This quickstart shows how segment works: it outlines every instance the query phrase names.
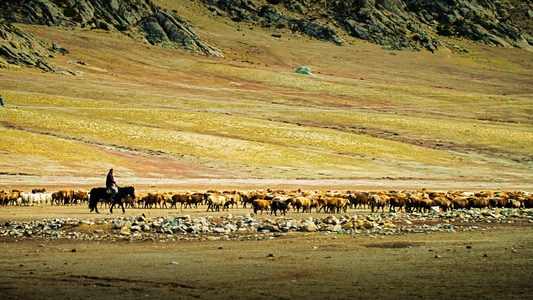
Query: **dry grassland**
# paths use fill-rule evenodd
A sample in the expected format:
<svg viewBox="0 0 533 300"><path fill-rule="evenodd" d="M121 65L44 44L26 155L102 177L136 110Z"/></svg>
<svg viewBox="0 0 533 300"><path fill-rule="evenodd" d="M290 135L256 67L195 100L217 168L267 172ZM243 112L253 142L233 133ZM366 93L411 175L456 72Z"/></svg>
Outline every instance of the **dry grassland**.
<svg viewBox="0 0 533 300"><path fill-rule="evenodd" d="M101 177L109 167L116 167L118 175L133 183L160 179L179 180L190 178L249 179L378 180L383 178L409 180L418 186L432 181L483 182L498 188L531 189L533 141L533 82L532 53L514 49L488 48L460 41L471 52L460 55L443 49L437 53L392 52L346 37L347 45L340 47L284 32L281 39L271 37L272 32L250 27L221 21L193 4L158 1L168 7L176 9L192 22L198 35L225 53L225 58L208 58L172 49L137 43L116 33L18 25L38 37L55 41L71 53L50 60L73 71L79 75L45 74L37 70L1 70L0 91L8 106L0 111L1 188L11 188L26 178L56 176L60 180ZM309 65L315 76L298 75L294 70L301 65Z"/></svg>

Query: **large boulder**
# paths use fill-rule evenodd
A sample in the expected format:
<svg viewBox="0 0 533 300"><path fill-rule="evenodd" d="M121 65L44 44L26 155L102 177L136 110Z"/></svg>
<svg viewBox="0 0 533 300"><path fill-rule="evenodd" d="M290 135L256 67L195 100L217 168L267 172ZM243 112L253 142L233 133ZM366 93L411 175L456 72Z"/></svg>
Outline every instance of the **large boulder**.
<svg viewBox="0 0 533 300"><path fill-rule="evenodd" d="M57 70L48 63L45 58L52 55L46 46L42 46L42 42L19 30L10 25L14 23L34 24L52 26L78 27L109 31L123 32L127 35L134 38L144 38L154 45L165 46L182 49L206 55L224 56L219 50L203 42L186 24L177 14L164 11L157 6L150 0L44 0L37 1L21 0L12 0L0 2L0 20L4 20L1 33L5 36L0 47L0 66L15 65L20 65L39 68L46 71L52 71Z"/></svg>
<svg viewBox="0 0 533 300"><path fill-rule="evenodd" d="M230 18L236 22L245 22L264 27L282 30L288 29L294 32L339 45L343 45L343 40L338 33L343 31L354 37L372 42L394 50L408 49L436 51L443 45L442 36L466 38L491 45L510 47L530 48L532 39L530 35L533 31L530 27L532 17L528 17L528 11L533 11L533 5L527 0L519 0L511 2L495 0L476 1L472 0L437 0L433 1L417 0L379 0L333 1L322 0L314 1L303 0L283 1L267 1L265 5L263 1L222 0L202 0L210 9Z"/></svg>
<svg viewBox="0 0 533 300"><path fill-rule="evenodd" d="M0 19L0 68L12 68L22 66L36 67L48 72L64 72L71 73L70 71L52 66L45 59L51 57L57 53L65 53L69 51L60 47L56 43L48 44L41 40L36 38L32 35L21 30L12 25L6 23L4 20Z"/></svg>
<svg viewBox="0 0 533 300"><path fill-rule="evenodd" d="M160 11L153 14L141 22L140 21L140 26L146 33L146 37L149 42L154 45L175 47L188 50L192 52L201 53L211 56L215 56L219 57L223 56L222 52L215 48L201 41L187 25L185 21L176 14L162 11Z"/></svg>

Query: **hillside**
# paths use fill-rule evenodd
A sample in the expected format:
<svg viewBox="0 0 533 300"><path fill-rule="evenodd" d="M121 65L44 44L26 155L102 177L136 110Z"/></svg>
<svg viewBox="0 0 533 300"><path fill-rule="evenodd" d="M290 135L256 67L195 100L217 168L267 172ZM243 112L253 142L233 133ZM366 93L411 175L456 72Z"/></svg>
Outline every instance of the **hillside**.
<svg viewBox="0 0 533 300"><path fill-rule="evenodd" d="M167 9L160 16L191 35L175 35L192 42L183 48L177 41L158 44L146 38L139 29L100 25L96 28L64 19L56 25L31 22L0 22L4 33L14 38L8 45L20 50L20 63L6 58L0 71L0 92L7 106L0 111L0 189L26 185L71 185L88 186L101 183L108 168L114 167L120 182L160 188L184 183L219 186L253 185L263 187L306 184L311 179L319 186L421 188L512 188L532 190L533 112L531 108L533 91L533 52L508 42L501 47L463 37L427 33L440 45L434 52L426 48L401 50L379 42L354 36L327 17L342 45L281 26L263 26L242 8L242 17L236 20L232 12L210 2L159 0L152 4ZM300 14L281 3L269 5L292 21ZM313 75L295 73L298 66L309 66ZM313 19L318 24L325 24L326 17ZM140 7L153 15L150 5ZM519 35L525 38L528 34L525 29Z"/></svg>
<svg viewBox="0 0 533 300"><path fill-rule="evenodd" d="M272 37L280 38L287 34L296 34L342 46L352 37L374 43L390 50L436 51L444 49L460 52L469 51L442 37L467 39L494 46L519 48L531 50L533 42L531 22L533 18L533 4L528 0L510 1L427 1L413 0L399 1L393 0L337 1L285 1L279 0L249 1L232 0L228 1L199 0L191 1L191 5L210 14L220 22L230 22L240 30L245 27L272 30ZM178 1L126 0L115 1L87 0L78 1L58 0L31 1L15 0L0 4L0 35L4 39L0 46L0 68L15 65L37 67L47 71L66 72L48 64L46 58L69 50L60 47L54 41L47 43L29 36L12 24L20 23L118 32L135 40L165 47L172 47L212 56L223 56L222 51L206 43L191 30L191 26L203 26L181 17L184 12L173 9Z"/></svg>

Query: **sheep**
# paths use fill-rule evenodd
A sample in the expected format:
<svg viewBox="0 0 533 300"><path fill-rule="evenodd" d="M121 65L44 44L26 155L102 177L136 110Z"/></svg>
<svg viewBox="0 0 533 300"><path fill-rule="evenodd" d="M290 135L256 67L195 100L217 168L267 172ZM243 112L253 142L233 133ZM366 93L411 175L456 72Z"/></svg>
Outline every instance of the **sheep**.
<svg viewBox="0 0 533 300"><path fill-rule="evenodd" d="M213 212L215 211L219 211L222 206L222 210L228 210L228 207L225 205L227 201L227 197L223 195L211 194L209 194L206 201L208 206L206 211L209 211L210 208Z"/></svg>
<svg viewBox="0 0 533 300"><path fill-rule="evenodd" d="M263 200L257 199L252 202L253 210L254 208L254 213L257 213L260 209L262 215L263 211L268 211L270 208L271 204L271 200Z"/></svg>
<svg viewBox="0 0 533 300"><path fill-rule="evenodd" d="M468 198L464 197L458 197L451 199L453 206L454 209L458 209L467 208L469 204L469 202Z"/></svg>
<svg viewBox="0 0 533 300"><path fill-rule="evenodd" d="M7 203L11 204L12 205L20 205L21 201L21 195L23 192L22 190L14 189L9 193L7 199L8 197Z"/></svg>
<svg viewBox="0 0 533 300"><path fill-rule="evenodd" d="M396 211L396 208L399 208L399 211L405 210L408 205L409 201L408 195L405 193L395 193L390 195L389 204L389 211L391 212Z"/></svg>
<svg viewBox="0 0 533 300"><path fill-rule="evenodd" d="M161 204L163 200L163 196L161 192L149 192L142 200L144 203L144 208L146 208L149 206L151 209L153 205L156 209L159 204L160 209L161 208Z"/></svg>
<svg viewBox="0 0 533 300"><path fill-rule="evenodd" d="M387 194L382 194L381 196L375 193L369 196L369 205L371 208L371 212L374 212L374 208L378 213L380 207L383 213L385 208L389 201L389 196L385 195Z"/></svg>
<svg viewBox="0 0 533 300"><path fill-rule="evenodd" d="M350 206L355 209L358 207L362 208L367 206L368 202L369 193L367 192L357 191L359 192L351 193L349 194Z"/></svg>
<svg viewBox="0 0 533 300"><path fill-rule="evenodd" d="M46 200L47 200L47 196L51 197L51 193L42 193L39 192L30 194L29 195L28 199L29 205L39 205L47 203Z"/></svg>
<svg viewBox="0 0 533 300"><path fill-rule="evenodd" d="M292 199L292 202L295 207L296 207L297 213L300 209L301 208L302 209L302 213L307 211L310 212L311 212L311 200L308 198L303 196L299 196Z"/></svg>
<svg viewBox="0 0 533 300"><path fill-rule="evenodd" d="M20 205L30 206L30 196L34 194L23 192L21 193L20 194L20 198L19 196L20 201Z"/></svg>
<svg viewBox="0 0 533 300"><path fill-rule="evenodd" d="M283 215L286 215L286 211L288 210L291 203L291 200L289 199L285 199L285 200L278 198L276 198L272 201L271 206L271 215L273 212L276 217L278 209Z"/></svg>
<svg viewBox="0 0 533 300"><path fill-rule="evenodd" d="M202 204L206 197L206 194L200 193L193 193L190 197L185 207L186 209L188 205L192 210L192 206L194 203L196 209L197 207L198 209L198 204Z"/></svg>
<svg viewBox="0 0 533 300"><path fill-rule="evenodd" d="M334 197L327 197L321 198L317 200L317 212L320 212L323 208L324 212L336 213L340 213L340 211L346 212L349 204L349 200L341 197L336 196Z"/></svg>
<svg viewBox="0 0 533 300"><path fill-rule="evenodd" d="M171 203L171 207L177 208L177 203L180 203L180 209L182 209L185 204L185 209L187 206L187 204L190 199L190 195L185 193L173 193L171 197L172 202Z"/></svg>
<svg viewBox="0 0 533 300"><path fill-rule="evenodd" d="M74 192L73 193L73 202L82 203L87 203L89 202L89 198L88 191L84 190L79 190Z"/></svg>

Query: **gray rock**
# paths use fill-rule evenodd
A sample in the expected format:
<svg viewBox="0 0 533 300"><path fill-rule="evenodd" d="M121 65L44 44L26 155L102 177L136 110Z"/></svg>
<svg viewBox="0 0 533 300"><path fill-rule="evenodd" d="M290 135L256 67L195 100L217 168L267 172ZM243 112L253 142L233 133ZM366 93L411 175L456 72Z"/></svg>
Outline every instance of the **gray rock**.
<svg viewBox="0 0 533 300"><path fill-rule="evenodd" d="M259 231L277 232L281 231L280 230L278 226L271 224L265 224L260 226L256 229Z"/></svg>
<svg viewBox="0 0 533 300"><path fill-rule="evenodd" d="M299 228L300 231L305 232L314 232L318 230L318 228L314 223L306 222L302 224L301 224Z"/></svg>
<svg viewBox="0 0 533 300"><path fill-rule="evenodd" d="M334 215L327 215L323 218L292 219L285 217L256 220L250 216L206 217L191 218L190 216L178 217L164 216L151 219L143 217L135 217L127 218L119 217L108 219L87 220L59 219L34 221L30 222L8 221L0 225L0 235L15 238L74 239L100 240L107 239L111 240L119 238L154 240L182 239L256 239L275 238L283 232L331 232L357 234L374 234L387 235L403 233L453 232L457 230L468 231L479 230L478 226L473 225L465 226L454 226L449 224L450 220L484 223L494 222L495 219L503 223L531 222L533 218L533 209L513 209L503 208L493 209L485 208L483 209L465 209L431 213L373 214L354 216L342 215L338 217ZM108 231L98 229L81 232L76 231L80 224L90 226L97 225L114 224L113 228ZM424 224L420 225L414 220L425 221L440 221L432 225ZM254 234L258 232L263 234Z"/></svg>

